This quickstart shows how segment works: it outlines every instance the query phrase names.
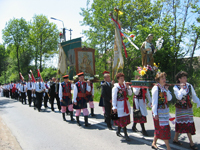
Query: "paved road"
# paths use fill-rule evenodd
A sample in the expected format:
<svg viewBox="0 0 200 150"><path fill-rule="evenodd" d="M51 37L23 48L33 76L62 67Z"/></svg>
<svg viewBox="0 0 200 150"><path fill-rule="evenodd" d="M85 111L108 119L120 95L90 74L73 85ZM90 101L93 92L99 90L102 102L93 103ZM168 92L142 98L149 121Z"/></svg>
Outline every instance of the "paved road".
<svg viewBox="0 0 200 150"><path fill-rule="evenodd" d="M128 130L131 141L127 143L123 138L117 137L115 131L107 130L106 125L103 121L102 110L98 105L98 103L95 103L95 112L96 116L92 118L90 116L89 121L93 125L87 128L83 126L78 128L75 121L70 123L70 121L66 122L62 121L62 117L60 112L56 109L53 113L49 108L45 111L39 112L33 109L33 107L28 107L28 105L22 105L20 102L2 97L0 97L0 114L2 118L12 133L16 138L23 150L36 150L34 149L43 150L67 150L65 149L74 150L114 150L139 149L144 150L151 149L150 145L151 145L153 137L154 128L151 114L150 110L147 120L148 120L146 127L149 137L143 137L141 133L135 133L131 132L131 128L132 124L128 126ZM185 133L179 137L184 144L181 148L172 144L172 140L170 141L172 149L179 149L184 150L189 148L188 140ZM193 136L194 141L198 144L200 150L200 118L195 118L195 121L197 130L197 134ZM165 149L164 142L158 139L158 145L160 149ZM172 134L172 138L174 135L174 125L171 124ZM80 118L82 125L84 120L84 119L83 117ZM71 118L67 115L66 119L68 120ZM138 130L141 130L140 126L137 125ZM56 103L54 106L56 107Z"/></svg>

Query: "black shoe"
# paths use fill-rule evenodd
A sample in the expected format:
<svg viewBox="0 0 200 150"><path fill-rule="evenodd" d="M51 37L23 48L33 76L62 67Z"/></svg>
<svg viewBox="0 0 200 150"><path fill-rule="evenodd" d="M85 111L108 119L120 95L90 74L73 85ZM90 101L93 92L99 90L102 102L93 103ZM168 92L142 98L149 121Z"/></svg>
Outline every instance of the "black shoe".
<svg viewBox="0 0 200 150"><path fill-rule="evenodd" d="M76 116L77 125L80 126L81 126L80 122L79 121L79 116Z"/></svg>
<svg viewBox="0 0 200 150"><path fill-rule="evenodd" d="M120 137L124 137L121 135L121 133L116 132L116 135Z"/></svg>
<svg viewBox="0 0 200 150"><path fill-rule="evenodd" d="M95 116L94 112L94 108L91 108L91 115L92 117Z"/></svg>
<svg viewBox="0 0 200 150"><path fill-rule="evenodd" d="M31 107L31 105L28 106Z"/></svg>
<svg viewBox="0 0 200 150"><path fill-rule="evenodd" d="M159 148L154 147L156 146L151 146L152 149L159 150Z"/></svg>
<svg viewBox="0 0 200 150"><path fill-rule="evenodd" d="M139 132L136 127L132 127L132 131L135 132Z"/></svg>
<svg viewBox="0 0 200 150"><path fill-rule="evenodd" d="M72 121L76 120L73 118L73 111L70 112L71 121Z"/></svg>
<svg viewBox="0 0 200 150"><path fill-rule="evenodd" d="M126 140L129 141L130 141L130 139L127 133L127 128L125 126L123 129L125 137Z"/></svg>
<svg viewBox="0 0 200 150"><path fill-rule="evenodd" d="M112 127L108 127L109 130L113 130L113 128Z"/></svg>
<svg viewBox="0 0 200 150"><path fill-rule="evenodd" d="M65 117L65 113L62 113L63 121L67 121Z"/></svg>
<svg viewBox="0 0 200 150"><path fill-rule="evenodd" d="M36 107L34 107L34 110L36 110Z"/></svg>
<svg viewBox="0 0 200 150"><path fill-rule="evenodd" d="M38 113L39 112L42 110L38 109Z"/></svg>
<svg viewBox="0 0 200 150"><path fill-rule="evenodd" d="M88 116L84 116L85 121L85 125L86 127L91 125L92 124L88 123Z"/></svg>
<svg viewBox="0 0 200 150"><path fill-rule="evenodd" d="M116 134L117 136L122 137L123 137L120 132L121 131L121 127L118 127Z"/></svg>

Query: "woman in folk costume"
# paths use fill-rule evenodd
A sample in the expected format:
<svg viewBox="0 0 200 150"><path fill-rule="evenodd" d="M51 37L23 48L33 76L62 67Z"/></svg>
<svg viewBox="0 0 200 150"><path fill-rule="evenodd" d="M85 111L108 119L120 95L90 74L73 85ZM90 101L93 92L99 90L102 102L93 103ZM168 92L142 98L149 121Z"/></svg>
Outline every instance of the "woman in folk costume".
<svg viewBox="0 0 200 150"><path fill-rule="evenodd" d="M116 76L118 83L115 83L113 88L112 91L112 102L113 108L114 113L118 113L119 120L114 120L114 125L117 126L118 126L117 133L116 131L117 136L121 137L123 136L120 133L122 127L125 135L125 139L127 140L130 140L127 133L127 129L126 127L129 123L130 125L130 114L131 110L129 101L128 100L127 95L132 95L132 91L130 86L127 84L125 84L124 78L124 74L122 73L118 73Z"/></svg>
<svg viewBox="0 0 200 150"><path fill-rule="evenodd" d="M171 137L169 122L169 114L168 101L171 101L172 97L172 96L169 90L167 89L170 87L166 86L165 87L166 81L166 76L167 76L165 72L159 72L158 74L157 72L155 79L158 84L153 87L152 90L152 108L154 124L155 128L154 135L154 139L152 145L152 149L158 149L158 147L156 145L157 139L162 139L167 147L167 150L170 150L169 140Z"/></svg>
<svg viewBox="0 0 200 150"><path fill-rule="evenodd" d="M176 76L176 81L181 85L175 85L173 89L174 89L174 93L176 97L177 101L175 106L176 108L176 119L175 132L175 136L173 142L175 144L181 145L183 144L178 141L178 137L179 133L187 133L188 137L190 141L190 148L196 150L194 149L198 149L196 145L193 143L192 136L190 136L195 134L195 126L193 118L193 113L191 99L192 99L194 103L197 103L197 108L200 107L200 101L198 97L197 98L196 93L192 85L188 83L187 82L187 78L188 74L186 72L182 71L180 71Z"/></svg>
<svg viewBox="0 0 200 150"><path fill-rule="evenodd" d="M135 124L140 123L142 129L142 133L144 136L148 136L148 135L145 129L144 124L145 122L146 124L147 120L146 116L148 115L146 105L147 102L146 97L148 98L149 104L147 105L151 106L152 100L148 89L142 88L133 88L134 95L133 102L133 108L136 109L140 109L142 116L138 118L133 116L134 118L132 130L135 132L139 132L138 131Z"/></svg>

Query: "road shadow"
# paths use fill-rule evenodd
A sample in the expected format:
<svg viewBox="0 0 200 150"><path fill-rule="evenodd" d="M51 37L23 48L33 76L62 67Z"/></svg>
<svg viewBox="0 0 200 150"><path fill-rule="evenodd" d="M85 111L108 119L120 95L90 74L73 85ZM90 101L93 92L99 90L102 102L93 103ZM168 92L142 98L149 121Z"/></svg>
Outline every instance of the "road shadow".
<svg viewBox="0 0 200 150"><path fill-rule="evenodd" d="M99 119L104 119L104 116L100 114L95 114L95 116L90 116L92 115L87 116L90 118Z"/></svg>

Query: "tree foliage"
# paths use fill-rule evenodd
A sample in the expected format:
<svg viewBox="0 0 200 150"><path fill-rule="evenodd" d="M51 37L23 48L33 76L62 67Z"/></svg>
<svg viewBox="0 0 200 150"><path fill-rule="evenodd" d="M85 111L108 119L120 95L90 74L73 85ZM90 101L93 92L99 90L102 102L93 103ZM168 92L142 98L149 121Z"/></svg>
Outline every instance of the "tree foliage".
<svg viewBox="0 0 200 150"><path fill-rule="evenodd" d="M88 0L87 7L85 8L81 8L81 14L84 18L81 25L89 26L89 30L83 31L87 39L84 44L89 47L95 48L96 50L95 56L96 60L96 71L99 75L105 69L111 72L112 68L107 66L112 66L112 59L114 43L114 25L109 15L110 11L114 12L114 6L124 13L118 17L121 22L121 26L128 35L133 34L137 37L133 41L139 48L150 32L154 35L153 44L159 37L163 36L164 41L162 49L155 53L154 58L156 63L160 63L161 71L165 71L168 75L168 80L173 81L176 73L181 70L189 71L188 66L184 63L185 59L181 59L191 52L192 57L195 51L198 47L197 44L199 40L199 33L197 32L199 27L196 27L199 17L195 19L194 15L197 15L199 8L196 0L157 0L153 1L149 0L111 0L105 1L97 0L93 0L91 6L89 5L90 1ZM141 52L137 50L130 44L126 46L128 58L124 58L124 69L118 71L123 71L127 80L129 81L135 77L133 73L137 66L141 65ZM190 70L194 61L193 57L190 58ZM127 44L127 38L122 40ZM196 43L196 47L192 46Z"/></svg>

